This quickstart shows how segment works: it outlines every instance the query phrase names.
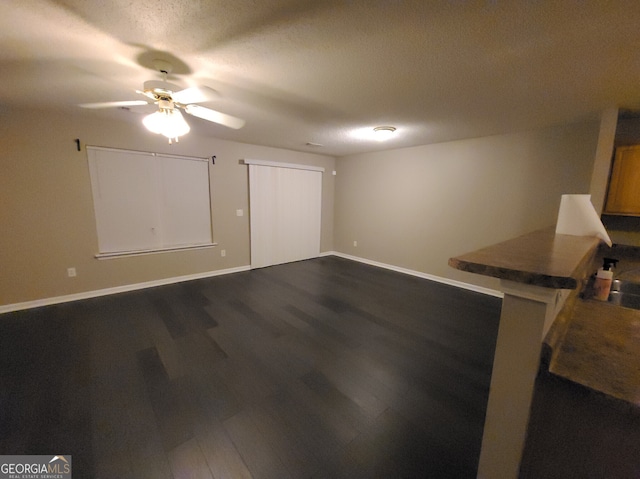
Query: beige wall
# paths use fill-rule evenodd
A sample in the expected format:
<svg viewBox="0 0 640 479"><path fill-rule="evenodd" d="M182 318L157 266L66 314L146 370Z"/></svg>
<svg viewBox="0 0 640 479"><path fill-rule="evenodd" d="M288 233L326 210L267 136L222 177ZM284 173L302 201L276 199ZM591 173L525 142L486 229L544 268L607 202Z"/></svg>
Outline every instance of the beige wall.
<svg viewBox="0 0 640 479"><path fill-rule="evenodd" d="M211 139L191 134L178 144L169 146L162 138L146 133L139 124L96 118L84 112L6 111L0 112L0 168L0 306L175 277L246 266L250 264L247 167L239 163L244 158L310 164L324 167L321 251L336 251L437 276L497 288L496 282L490 279L457 271L447 265L448 258L555 223L561 193L588 193L600 124L597 120L536 131L467 140L338 158ZM97 244L86 153L76 151L74 138L80 138L84 144L198 156L218 156L212 172L212 191L214 238L219 248L96 261ZM75 266L79 276L67 278L66 269ZM236 209L245 209L245 217L236 217ZM220 249L226 249L227 257L221 258Z"/></svg>
<svg viewBox="0 0 640 479"><path fill-rule="evenodd" d="M250 265L247 167L238 162L246 158L324 166L321 252L333 250L333 211L335 158L212 139L190 134L178 144L170 145L161 137L147 133L137 121L132 123L97 118L86 112L11 111L3 110L0 115L0 305L5 305L224 269ZM75 138L81 138L82 144L206 157L217 155L217 161L211 172L214 239L220 246L216 248L96 261L97 243L86 151L76 152ZM67 267L77 268L77 278L67 278ZM245 216L236 217L236 209L244 209ZM221 257L220 249L226 249L226 257Z"/></svg>
<svg viewBox="0 0 640 479"><path fill-rule="evenodd" d="M497 289L496 280L455 270L447 265L448 258L505 240L555 223L561 195L567 193L588 193L600 126L598 120L528 132L496 136L344 157L337 160L335 231L334 245L339 252L437 276Z"/></svg>

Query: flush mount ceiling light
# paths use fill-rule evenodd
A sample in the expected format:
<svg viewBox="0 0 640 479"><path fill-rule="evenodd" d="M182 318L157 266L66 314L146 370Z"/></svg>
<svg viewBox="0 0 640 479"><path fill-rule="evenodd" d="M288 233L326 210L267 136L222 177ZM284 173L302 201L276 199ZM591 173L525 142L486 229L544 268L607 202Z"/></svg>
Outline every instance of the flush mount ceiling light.
<svg viewBox="0 0 640 479"><path fill-rule="evenodd" d="M380 126L374 128L374 135L377 141L384 141L390 139L394 134L397 128L390 126Z"/></svg>

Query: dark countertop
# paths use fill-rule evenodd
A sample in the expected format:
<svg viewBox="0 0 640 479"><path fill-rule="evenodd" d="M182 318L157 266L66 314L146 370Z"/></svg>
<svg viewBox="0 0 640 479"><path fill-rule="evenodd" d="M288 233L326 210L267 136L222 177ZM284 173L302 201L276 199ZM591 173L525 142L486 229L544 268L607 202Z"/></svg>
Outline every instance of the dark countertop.
<svg viewBox="0 0 640 479"><path fill-rule="evenodd" d="M590 284L588 281L581 299L577 297L569 313L562 339L557 342L549 366L549 371L557 375L583 385L591 389L633 405L640 406L640 311L623 307L610 303L585 298L591 298ZM640 282L640 248L615 244L610 248L602 244L598 249L588 274L593 274L601 264L604 257L619 259L619 263L614 272L615 278L636 282Z"/></svg>
<svg viewBox="0 0 640 479"><path fill-rule="evenodd" d="M460 270L522 283L557 289L575 289L580 285L581 267L586 261L590 262L592 257L600 242L598 238L592 237L555 234L555 227L550 227L449 259L449 266Z"/></svg>
<svg viewBox="0 0 640 479"><path fill-rule="evenodd" d="M578 299L573 307L566 332L556 351L549 367L550 372L588 387L594 390L640 407L640 311L617 306L607 302Z"/></svg>

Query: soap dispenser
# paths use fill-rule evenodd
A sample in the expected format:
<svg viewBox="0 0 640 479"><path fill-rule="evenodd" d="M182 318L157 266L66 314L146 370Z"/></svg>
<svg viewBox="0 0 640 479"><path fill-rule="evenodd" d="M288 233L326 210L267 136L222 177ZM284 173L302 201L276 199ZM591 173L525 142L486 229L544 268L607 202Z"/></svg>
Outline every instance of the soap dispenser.
<svg viewBox="0 0 640 479"><path fill-rule="evenodd" d="M597 270L594 285L594 298L601 301L607 301L609 296L613 278L613 269L618 260L607 258L603 258L603 266Z"/></svg>

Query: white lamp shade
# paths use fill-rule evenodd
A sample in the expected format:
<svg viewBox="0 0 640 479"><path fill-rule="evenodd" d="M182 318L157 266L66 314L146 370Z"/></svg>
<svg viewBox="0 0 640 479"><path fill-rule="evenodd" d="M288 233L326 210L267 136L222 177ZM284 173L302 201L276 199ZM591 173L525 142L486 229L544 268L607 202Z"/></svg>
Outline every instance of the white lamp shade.
<svg viewBox="0 0 640 479"><path fill-rule="evenodd" d="M168 138L176 138L182 136L186 134L190 131L190 127L180 112L181 111L175 110L168 110L167 119L165 122L164 130L160 133Z"/></svg>
<svg viewBox="0 0 640 479"><path fill-rule="evenodd" d="M169 139L177 138L186 134L190 131L190 127L178 109L172 109L170 110L161 110L147 116L143 119L144 126L150 131L157 134L161 134Z"/></svg>
<svg viewBox="0 0 640 479"><path fill-rule="evenodd" d="M165 113L161 111L157 111L151 114L144 117L142 121L144 126L150 131L157 134L161 133L163 129L164 119Z"/></svg>

